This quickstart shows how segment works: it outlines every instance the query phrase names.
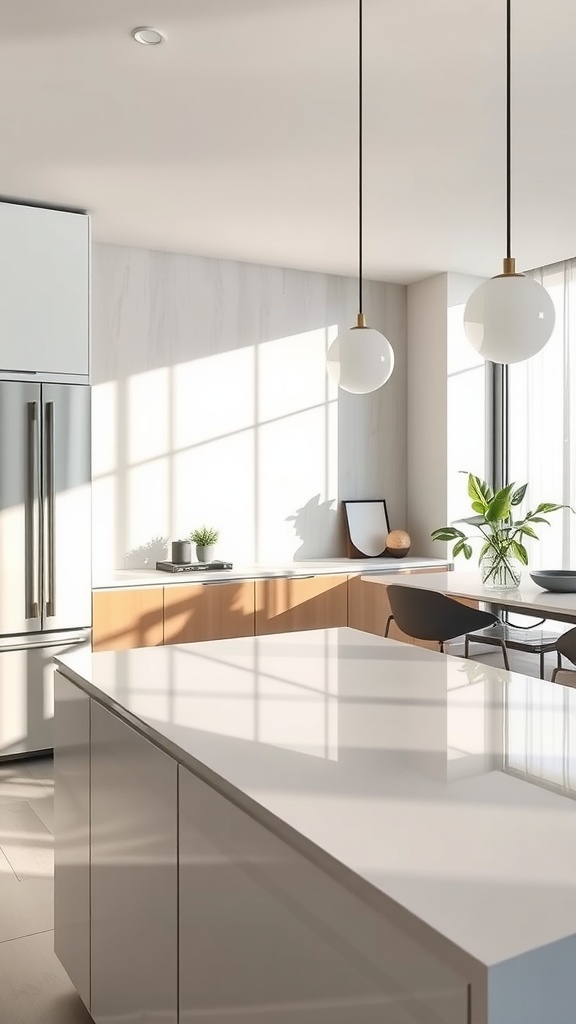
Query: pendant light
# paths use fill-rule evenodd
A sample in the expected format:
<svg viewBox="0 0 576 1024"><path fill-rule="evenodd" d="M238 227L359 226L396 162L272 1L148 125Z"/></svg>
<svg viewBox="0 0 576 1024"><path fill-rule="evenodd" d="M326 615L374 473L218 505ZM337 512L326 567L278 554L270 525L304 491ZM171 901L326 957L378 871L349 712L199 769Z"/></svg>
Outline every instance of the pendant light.
<svg viewBox="0 0 576 1024"><path fill-rule="evenodd" d="M358 39L359 43L358 68L359 95L358 172L359 191L358 200L359 224L359 309L356 326L340 332L329 348L327 356L327 368L330 375L343 390L357 394L364 394L377 390L390 378L394 365L394 352L389 342L380 332L367 326L363 306L363 161L362 144L363 122L363 21L362 0L358 0Z"/></svg>
<svg viewBox="0 0 576 1024"><path fill-rule="evenodd" d="M505 364L519 362L533 356L544 347L554 329L555 315L554 306L549 294L537 281L516 272L514 259L511 255L511 7L511 0L506 0L506 178L507 254L503 261L503 273L481 284L470 297L465 307L464 326L469 341L482 357L493 362Z"/></svg>

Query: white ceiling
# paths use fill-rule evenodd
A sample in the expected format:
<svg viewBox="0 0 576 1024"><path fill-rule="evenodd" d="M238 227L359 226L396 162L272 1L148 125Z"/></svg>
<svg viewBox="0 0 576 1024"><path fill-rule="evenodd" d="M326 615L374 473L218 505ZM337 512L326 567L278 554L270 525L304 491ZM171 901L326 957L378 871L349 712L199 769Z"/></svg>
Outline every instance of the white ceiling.
<svg viewBox="0 0 576 1024"><path fill-rule="evenodd" d="M0 19L0 195L89 209L96 240L347 274L356 273L357 0L2 0ZM406 283L446 269L488 275L499 272L504 249L504 0L365 0L365 276ZM576 7L572 0L513 0L513 250L523 270L576 255L576 219L572 207L576 178ZM130 29L143 23L161 28L168 38L162 47L143 47L131 41Z"/></svg>

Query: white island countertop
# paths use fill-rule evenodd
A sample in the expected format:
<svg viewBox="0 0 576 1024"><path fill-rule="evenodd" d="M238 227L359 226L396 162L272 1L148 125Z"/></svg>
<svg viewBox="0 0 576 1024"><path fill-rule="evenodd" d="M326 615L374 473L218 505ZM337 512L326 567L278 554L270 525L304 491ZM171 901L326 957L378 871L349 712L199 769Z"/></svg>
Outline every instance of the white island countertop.
<svg viewBox="0 0 576 1024"><path fill-rule="evenodd" d="M402 558L330 558L286 563L235 565L232 570L195 570L191 572L170 573L150 568L116 571L107 576L98 578L93 585L95 590L134 587L216 582L274 578L303 578L311 576L338 574L382 574L419 569L450 568L451 564L448 560L407 555Z"/></svg>
<svg viewBox="0 0 576 1024"><path fill-rule="evenodd" d="M576 690L343 628L136 650L94 654L84 647L56 659L66 676L281 835L309 844L328 872L345 869L419 919L475 962L489 967L576 934L576 772Z"/></svg>

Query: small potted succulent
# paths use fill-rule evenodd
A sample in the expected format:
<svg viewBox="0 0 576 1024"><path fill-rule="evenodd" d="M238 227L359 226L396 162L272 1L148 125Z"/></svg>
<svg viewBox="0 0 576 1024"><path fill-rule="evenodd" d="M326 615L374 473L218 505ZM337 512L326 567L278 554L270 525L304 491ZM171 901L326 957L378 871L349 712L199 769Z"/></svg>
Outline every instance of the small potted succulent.
<svg viewBox="0 0 576 1024"><path fill-rule="evenodd" d="M215 546L219 537L219 533L217 529L209 527L203 526L190 532L190 539L196 546L196 556L199 562L211 562L214 558Z"/></svg>

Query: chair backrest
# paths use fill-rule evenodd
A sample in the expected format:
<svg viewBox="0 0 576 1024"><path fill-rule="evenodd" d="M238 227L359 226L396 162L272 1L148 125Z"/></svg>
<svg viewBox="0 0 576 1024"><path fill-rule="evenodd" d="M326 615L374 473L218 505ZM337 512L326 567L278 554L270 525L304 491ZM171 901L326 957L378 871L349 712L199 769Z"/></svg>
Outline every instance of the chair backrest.
<svg viewBox="0 0 576 1024"><path fill-rule="evenodd" d="M437 592L410 586L392 585L386 588L395 622L402 631L414 638L441 642L494 624L499 621L495 615L471 607Z"/></svg>
<svg viewBox="0 0 576 1024"><path fill-rule="evenodd" d="M576 626L563 634L559 637L556 643L556 650L574 664L576 664Z"/></svg>

